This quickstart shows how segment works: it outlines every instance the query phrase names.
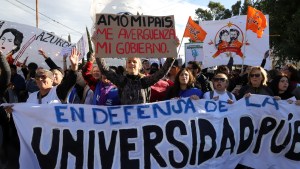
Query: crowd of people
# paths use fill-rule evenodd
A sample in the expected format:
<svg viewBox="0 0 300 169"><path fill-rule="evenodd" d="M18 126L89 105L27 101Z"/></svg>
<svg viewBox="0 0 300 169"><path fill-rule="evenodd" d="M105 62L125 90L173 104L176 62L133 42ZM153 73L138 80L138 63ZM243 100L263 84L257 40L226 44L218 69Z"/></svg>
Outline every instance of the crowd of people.
<svg viewBox="0 0 300 169"><path fill-rule="evenodd" d="M18 74L17 67L9 63L6 56L0 53L0 103L18 103L23 102L41 104L53 104L57 103L68 104L86 104L108 106L120 105L139 104L189 97L194 100L203 99L209 99L225 101L229 104L233 104L238 100L244 97L251 97L252 94L266 95L271 96L278 100L287 100L288 103L300 105L300 90L299 71L294 64L287 64L279 69L266 71L262 66L245 66L243 70L235 69L225 66L218 66L218 69L213 74L201 69L201 65L197 61L192 61L180 66L175 58L168 58L163 64L152 63L147 59L142 59L135 57L130 57L126 59L125 67L121 66L117 67L107 65L104 59L99 57L95 58L94 53L88 53L89 60L78 70L78 64L79 52L74 48L69 56L63 56L64 65L62 69L43 51L39 49L39 53L45 60L50 69L39 67L36 63L22 64L21 66L22 74ZM19 168L18 159L20 148L19 142L12 115L13 109L13 105L2 105L0 108L0 124L2 128L2 145L0 149L0 167L5 166L10 169ZM70 60L69 70L66 60Z"/></svg>

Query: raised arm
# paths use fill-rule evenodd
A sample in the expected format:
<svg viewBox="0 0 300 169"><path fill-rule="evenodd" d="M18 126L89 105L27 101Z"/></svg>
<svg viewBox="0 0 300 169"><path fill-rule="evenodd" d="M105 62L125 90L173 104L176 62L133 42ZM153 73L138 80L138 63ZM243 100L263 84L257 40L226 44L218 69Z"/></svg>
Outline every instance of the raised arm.
<svg viewBox="0 0 300 169"><path fill-rule="evenodd" d="M166 75L169 71L175 60L175 58L167 58L165 62L161 68L162 69L160 69L152 75L151 76L147 76L142 79L142 84L144 88L152 86L154 84Z"/></svg>
<svg viewBox="0 0 300 169"><path fill-rule="evenodd" d="M0 76L0 96L1 98L4 97L4 94L10 81L11 75L11 71L8 63L6 59L6 58L0 50L0 67L1 71Z"/></svg>
<svg viewBox="0 0 300 169"><path fill-rule="evenodd" d="M102 74L104 74L108 80L109 80L115 85L118 87L124 80L124 76L120 75L119 75L115 72L109 69L109 68L106 64L105 60L102 58L97 57L96 60L98 66Z"/></svg>
<svg viewBox="0 0 300 169"><path fill-rule="evenodd" d="M58 84L57 91L57 95L60 100L65 101L67 98L69 92L76 83L77 76L78 64L78 59L80 55L79 51L75 48L73 48L71 54L69 58L70 60L71 65L71 69L68 73L65 78L59 86Z"/></svg>
<svg viewBox="0 0 300 169"><path fill-rule="evenodd" d="M57 69L61 67L57 66L55 62L49 57L48 57L44 51L40 49L39 51L38 49L39 54L44 57L45 61L50 68L51 69Z"/></svg>

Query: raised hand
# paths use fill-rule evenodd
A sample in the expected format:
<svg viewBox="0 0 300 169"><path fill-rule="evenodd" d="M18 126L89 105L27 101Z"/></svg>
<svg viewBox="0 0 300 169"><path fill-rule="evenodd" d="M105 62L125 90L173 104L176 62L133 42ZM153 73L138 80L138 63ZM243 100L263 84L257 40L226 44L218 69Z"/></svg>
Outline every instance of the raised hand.
<svg viewBox="0 0 300 169"><path fill-rule="evenodd" d="M95 54L93 52L90 56L89 61L92 63L94 63L95 59Z"/></svg>
<svg viewBox="0 0 300 169"><path fill-rule="evenodd" d="M76 48L72 48L71 54L69 58L70 60L72 70L74 71L78 70L78 58L79 60L80 53Z"/></svg>
<svg viewBox="0 0 300 169"><path fill-rule="evenodd" d="M40 55L42 55L44 58L45 59L49 58L48 57L45 52L41 49L38 50L38 51Z"/></svg>

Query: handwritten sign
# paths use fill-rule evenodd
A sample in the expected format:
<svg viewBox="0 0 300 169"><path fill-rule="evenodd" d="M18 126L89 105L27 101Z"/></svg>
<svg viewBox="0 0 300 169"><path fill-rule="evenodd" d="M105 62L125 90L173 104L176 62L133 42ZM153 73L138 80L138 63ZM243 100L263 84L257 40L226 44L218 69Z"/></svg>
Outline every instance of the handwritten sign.
<svg viewBox="0 0 300 169"><path fill-rule="evenodd" d="M133 15L125 15L103 14L97 14L96 16L95 29L92 38L95 47L95 51L96 55L102 57L113 58L140 57L153 57L157 58L166 57L173 57L177 56L176 48L177 46L174 16L155 16Z"/></svg>

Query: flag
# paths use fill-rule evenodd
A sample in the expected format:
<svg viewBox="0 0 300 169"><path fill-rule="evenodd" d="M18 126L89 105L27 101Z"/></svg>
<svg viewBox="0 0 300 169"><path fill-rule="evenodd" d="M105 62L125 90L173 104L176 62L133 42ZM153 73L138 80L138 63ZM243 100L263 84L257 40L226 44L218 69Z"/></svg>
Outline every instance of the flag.
<svg viewBox="0 0 300 169"><path fill-rule="evenodd" d="M194 42L200 41L203 42L205 38L207 33L199 26L201 25L199 25L192 20L190 16L189 19L185 29L183 37L188 37Z"/></svg>
<svg viewBox="0 0 300 169"><path fill-rule="evenodd" d="M247 30L251 30L255 33L256 33L258 38L261 38L264 30L267 26L267 20L265 16L261 11L257 10L254 8L250 6L248 6L247 18L246 29Z"/></svg>
<svg viewBox="0 0 300 169"><path fill-rule="evenodd" d="M241 15L237 16L223 20L207 21L202 21L200 26L208 32L205 39L203 42L203 51L204 55L203 57L202 68L205 68L220 65L227 65L231 58L233 59L235 65L240 65L242 64L254 66L260 65L264 57L264 53L269 49L269 36L263 36L262 38L258 38L256 34L251 32L246 35L246 27L247 15ZM271 64L271 60L272 59L268 58L264 68L268 70L272 68ZM264 33L268 35L269 33L269 27L266 27ZM268 17L266 14L267 21L268 23Z"/></svg>

